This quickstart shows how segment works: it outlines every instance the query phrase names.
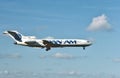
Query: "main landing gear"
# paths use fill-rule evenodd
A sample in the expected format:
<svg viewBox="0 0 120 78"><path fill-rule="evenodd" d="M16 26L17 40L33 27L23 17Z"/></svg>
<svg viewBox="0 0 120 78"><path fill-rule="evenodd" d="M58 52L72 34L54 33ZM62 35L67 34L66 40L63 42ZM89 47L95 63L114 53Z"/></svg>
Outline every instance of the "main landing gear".
<svg viewBox="0 0 120 78"><path fill-rule="evenodd" d="M83 47L83 50L85 50L85 47Z"/></svg>
<svg viewBox="0 0 120 78"><path fill-rule="evenodd" d="M46 51L49 51L51 48L50 47L46 47Z"/></svg>

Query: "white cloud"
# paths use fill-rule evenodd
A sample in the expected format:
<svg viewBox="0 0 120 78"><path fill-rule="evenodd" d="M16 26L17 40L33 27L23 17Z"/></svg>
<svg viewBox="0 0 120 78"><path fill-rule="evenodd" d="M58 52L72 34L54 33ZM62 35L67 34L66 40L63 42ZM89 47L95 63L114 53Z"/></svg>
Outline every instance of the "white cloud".
<svg viewBox="0 0 120 78"><path fill-rule="evenodd" d="M38 72L26 71L28 72L24 71L20 71L16 70L18 71L10 70L12 71L8 70L10 71L6 70L0 70L0 78L120 78L119 76L113 74L101 73L94 73L96 74L91 73L87 74L89 73L83 73L75 70L71 71L64 71L64 70L61 72L58 71L54 72L50 71L52 72L45 71L47 72L40 71Z"/></svg>
<svg viewBox="0 0 120 78"><path fill-rule="evenodd" d="M40 55L40 58L51 58L64 59L71 59L76 57L68 54L63 53L65 54L61 53L57 52L57 53L50 55Z"/></svg>
<svg viewBox="0 0 120 78"><path fill-rule="evenodd" d="M101 16L95 17L93 18L91 23L90 24L87 29L88 31L92 31L105 30L111 30L112 29L110 24L107 19L107 16L103 14Z"/></svg>
<svg viewBox="0 0 120 78"><path fill-rule="evenodd" d="M120 58L117 58L113 59L113 62L119 62L120 64Z"/></svg>
<svg viewBox="0 0 120 78"><path fill-rule="evenodd" d="M70 59L74 58L74 56L67 54L63 53L65 54L61 53L57 52L59 53L56 53L52 56L55 58L66 59Z"/></svg>
<svg viewBox="0 0 120 78"><path fill-rule="evenodd" d="M21 55L17 53L12 53L14 54L0 54L0 58L2 59L6 58L11 59L18 59L22 57Z"/></svg>
<svg viewBox="0 0 120 78"><path fill-rule="evenodd" d="M84 59L88 57L86 56L82 56L84 55L79 56L75 56L70 54L57 52L57 53L50 55L40 55L39 57L42 59L48 58L61 59L69 59L67 60L72 59L79 59L77 58L81 59Z"/></svg>
<svg viewBox="0 0 120 78"><path fill-rule="evenodd" d="M72 76L79 76L83 73L81 73L77 71L65 71L67 72L63 72L57 73L61 75Z"/></svg>

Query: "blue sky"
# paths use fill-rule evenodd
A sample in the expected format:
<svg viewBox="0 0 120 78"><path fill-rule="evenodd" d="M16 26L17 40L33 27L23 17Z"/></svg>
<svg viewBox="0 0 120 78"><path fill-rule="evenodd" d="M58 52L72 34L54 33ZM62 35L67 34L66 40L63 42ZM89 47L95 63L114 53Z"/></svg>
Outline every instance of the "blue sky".
<svg viewBox="0 0 120 78"><path fill-rule="evenodd" d="M14 78L18 77L19 78L23 77L24 78L28 77L35 78L41 78L39 77L46 78L62 78L60 77L67 78L92 78L97 78L95 77L102 78L108 77L111 78L119 78L120 76L120 51L119 44L120 36L119 38L120 21L119 23L120 18L119 13L120 15L120 4L119 6L120 1L118 0L82 0L0 0L0 56L0 77L5 78ZM85 51L81 48L59 48L53 49L48 52L47 52L43 49L39 49L21 46L14 45L13 43L14 41L10 38L2 34L4 30L16 30L20 32L25 35L33 35L39 38L53 37L56 38L75 38L92 39L94 42L92 46L88 47L87 47Z"/></svg>

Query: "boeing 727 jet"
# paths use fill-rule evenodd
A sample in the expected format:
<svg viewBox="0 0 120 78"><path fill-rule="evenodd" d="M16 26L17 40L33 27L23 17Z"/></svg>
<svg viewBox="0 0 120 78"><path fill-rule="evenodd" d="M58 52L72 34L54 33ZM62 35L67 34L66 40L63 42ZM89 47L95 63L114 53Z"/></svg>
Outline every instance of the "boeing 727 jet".
<svg viewBox="0 0 120 78"><path fill-rule="evenodd" d="M12 38L15 42L14 44L19 45L33 47L45 48L46 50L47 51L54 47L62 47L60 48L65 47L83 47L84 51L85 49L85 47L89 46L93 43L92 42L88 40L78 39L36 39L36 37L34 36L25 36L14 30L8 30L10 31L5 31L4 34L6 34Z"/></svg>

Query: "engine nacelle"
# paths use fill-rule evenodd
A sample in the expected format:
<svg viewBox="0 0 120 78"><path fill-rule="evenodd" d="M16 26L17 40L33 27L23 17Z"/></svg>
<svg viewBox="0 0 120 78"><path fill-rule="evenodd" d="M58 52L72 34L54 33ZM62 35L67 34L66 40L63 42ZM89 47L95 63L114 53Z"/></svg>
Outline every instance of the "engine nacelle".
<svg viewBox="0 0 120 78"><path fill-rule="evenodd" d="M25 36L31 39L36 39L36 37L34 36Z"/></svg>
<svg viewBox="0 0 120 78"><path fill-rule="evenodd" d="M15 45L17 45L17 42L14 42Z"/></svg>
<svg viewBox="0 0 120 78"><path fill-rule="evenodd" d="M36 39L36 37L34 36L23 36L22 39Z"/></svg>

